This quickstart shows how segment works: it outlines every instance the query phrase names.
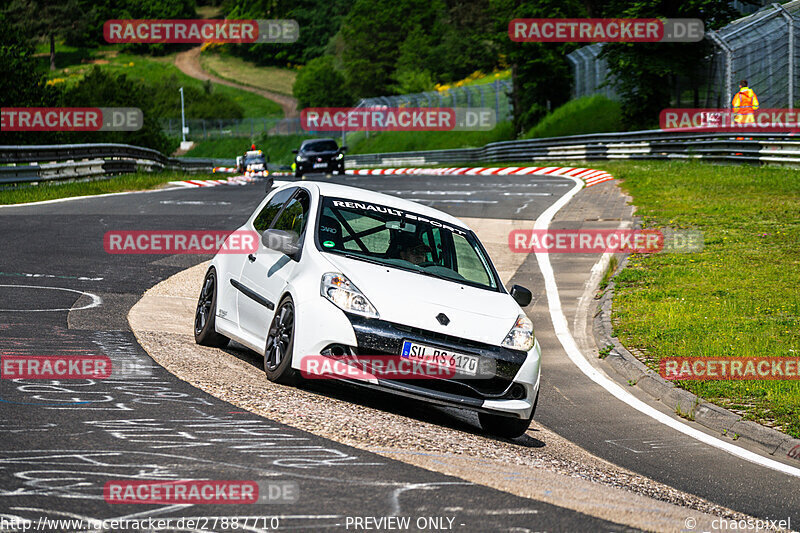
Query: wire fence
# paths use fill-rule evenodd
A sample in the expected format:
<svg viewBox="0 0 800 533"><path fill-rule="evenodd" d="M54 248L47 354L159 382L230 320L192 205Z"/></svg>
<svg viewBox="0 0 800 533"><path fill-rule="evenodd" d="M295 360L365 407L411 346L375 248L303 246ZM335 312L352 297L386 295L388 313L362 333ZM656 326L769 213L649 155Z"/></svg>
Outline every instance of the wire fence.
<svg viewBox="0 0 800 533"><path fill-rule="evenodd" d="M716 46L713 75L708 81L712 98L721 104L717 107L727 107L738 90L738 82L745 78L758 97L762 108L794 108L798 75L798 43L794 33L800 28L800 0L796 0L783 5L774 4L736 21L709 35Z"/></svg>
<svg viewBox="0 0 800 533"><path fill-rule="evenodd" d="M511 96L512 92L512 84L510 80L503 79L491 83L453 87L440 91L433 91L402 95L386 96L362 99L356 107L375 107L379 106L398 107L457 107L480 108L493 108L496 113L497 122L503 122L511 119L513 115Z"/></svg>
<svg viewBox="0 0 800 533"><path fill-rule="evenodd" d="M193 141L234 137L238 138L243 137L255 138L263 134L284 136L289 135L314 135L314 133L302 129L299 118L280 119L272 118L243 118L241 119L187 119L186 124L188 131L186 138ZM181 119L162 119L161 124L163 133L173 137L181 137Z"/></svg>
<svg viewBox="0 0 800 533"><path fill-rule="evenodd" d="M713 52L700 78L701 84L699 91L703 96L700 104L706 107L726 108L730 107L733 96L738 90L738 82L745 78L758 97L762 108L793 108L798 97L800 42L795 36L800 27L800 0L795 0L782 5L773 4L735 21L715 32L708 32L706 36L713 44ZM578 49L567 56L572 66L574 76L573 97L578 98L595 94L604 94L611 98L617 98L612 77L605 61L598 56L603 45L595 44Z"/></svg>
<svg viewBox="0 0 800 533"><path fill-rule="evenodd" d="M495 110L498 122L510 120L512 116L512 105L511 101L512 83L508 80L496 80L492 83L451 88L443 91L437 91L362 99L355 108L388 106L389 107L452 107L491 108ZM221 119L186 119L188 131L186 138L193 141L234 137L247 137L254 138L264 134L279 136L294 135L310 135L331 136L331 132L316 132L304 130L299 118L259 118ZM181 120L178 118L162 119L161 126L165 134L174 137L181 137Z"/></svg>
<svg viewBox="0 0 800 533"><path fill-rule="evenodd" d="M572 91L572 98L579 98L597 94L601 94L611 99L616 99L617 95L612 83L606 83L610 74L606 61L598 57L602 49L601 43L583 47L570 53L567 57L573 67L574 79Z"/></svg>

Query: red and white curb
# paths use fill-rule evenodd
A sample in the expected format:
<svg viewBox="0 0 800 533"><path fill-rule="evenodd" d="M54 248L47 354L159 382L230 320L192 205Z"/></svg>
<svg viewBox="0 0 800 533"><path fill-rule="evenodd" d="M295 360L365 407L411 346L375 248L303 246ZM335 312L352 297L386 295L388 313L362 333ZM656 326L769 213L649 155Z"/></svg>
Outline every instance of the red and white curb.
<svg viewBox="0 0 800 533"><path fill-rule="evenodd" d="M346 170L345 173L351 175L389 175L412 174L447 175L535 175L568 176L582 179L587 187L614 179L612 175L605 171L587 168L565 167L471 167L449 168L428 168L408 167L406 168L367 169L356 169Z"/></svg>
<svg viewBox="0 0 800 533"><path fill-rule="evenodd" d="M256 181L256 178L241 176L237 176L225 179L201 180L192 180L174 181L168 182L173 185L184 187L210 187L222 185L244 185Z"/></svg>
<svg viewBox="0 0 800 533"><path fill-rule="evenodd" d="M516 176L529 175L552 176L567 176L581 179L587 188L615 178L606 171L579 167L474 167L434 168L404 167L402 168L365 169L349 169L344 172L348 175L415 175L419 174L434 175L512 175ZM244 175L225 179L209 180L196 180L174 181L169 184L187 187L204 187L222 185L243 185L255 181L254 177ZM292 172L279 171L270 173L271 176L293 176Z"/></svg>

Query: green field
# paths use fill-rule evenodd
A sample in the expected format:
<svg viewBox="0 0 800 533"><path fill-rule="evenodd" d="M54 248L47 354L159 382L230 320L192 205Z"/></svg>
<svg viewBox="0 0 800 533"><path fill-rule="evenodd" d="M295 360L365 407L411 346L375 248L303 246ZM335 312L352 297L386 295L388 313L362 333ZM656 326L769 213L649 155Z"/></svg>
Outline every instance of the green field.
<svg viewBox="0 0 800 533"><path fill-rule="evenodd" d="M621 120L621 108L620 104L601 95L593 96L572 100L554 110L541 119L538 124L528 131L522 138L533 138L554 137L594 133L624 131Z"/></svg>
<svg viewBox="0 0 800 533"><path fill-rule="evenodd" d="M795 170L746 166L730 166L675 162L624 162L590 165L610 171L630 195L647 228L699 229L704 233L705 247L701 253L632 255L627 267L618 275L613 308L613 330L626 347L639 349L647 355L645 362L655 369L659 360L666 357L800 356L800 181ZM795 437L800 437L800 381L683 381L680 385L704 398L739 413L750 419L776 427Z"/></svg>
<svg viewBox="0 0 800 533"><path fill-rule="evenodd" d="M26 186L10 189L0 190L0 205L5 205L90 195L150 189L158 188L170 181L185 180L191 177L183 172L140 173L128 174L101 180L65 183L53 182L45 182L37 186Z"/></svg>
<svg viewBox="0 0 800 533"><path fill-rule="evenodd" d="M267 90L292 96L292 89L297 72L295 70L264 66L258 66L253 63L234 56L208 52L204 51L199 58L204 70L215 75L220 78L235 82L239 84Z"/></svg>
<svg viewBox="0 0 800 533"><path fill-rule="evenodd" d="M140 80L149 85L156 85L173 76L183 86L202 89L204 83L181 72L174 64L175 54L158 57L123 53L112 47L102 47L90 50L60 46L57 61L58 70L51 72L46 69L49 64L49 58L42 56L37 57L42 71L46 73L49 83L65 83L69 85L77 83L95 65L106 71L116 74L126 74L129 78ZM228 96L243 108L245 118L276 117L283 117L282 108L276 103L251 92L218 84L212 84L214 94ZM176 106L180 106L180 96L176 92Z"/></svg>

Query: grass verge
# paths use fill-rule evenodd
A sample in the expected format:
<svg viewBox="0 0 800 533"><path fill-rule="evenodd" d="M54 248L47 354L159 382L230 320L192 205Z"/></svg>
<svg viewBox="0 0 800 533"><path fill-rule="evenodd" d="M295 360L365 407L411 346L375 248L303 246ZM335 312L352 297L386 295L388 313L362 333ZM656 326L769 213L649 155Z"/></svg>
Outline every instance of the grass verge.
<svg viewBox="0 0 800 533"><path fill-rule="evenodd" d="M153 189L158 188L170 181L190 179L190 175L182 172L165 172L161 173L137 173L121 175L107 179L91 181L62 183L56 182L44 182L37 186L29 186L10 189L0 190L0 205L6 205L40 201L80 196L96 195L100 194Z"/></svg>
<svg viewBox="0 0 800 533"><path fill-rule="evenodd" d="M613 312L614 331L626 346L643 351L652 368L664 357L721 357L800 356L800 180L792 170L764 167L715 165L697 162L628 162L591 165L611 172L630 195L646 228L700 229L704 235L704 249L700 253L632 255L627 266L616 278ZM739 413L748 419L771 425L795 437L800 437L800 381L779 380L771 381L682 381L678 385L708 400Z"/></svg>
<svg viewBox="0 0 800 533"><path fill-rule="evenodd" d="M621 105L599 94L593 96L572 100L551 112L525 134L524 138L538 138L608 132L623 131L621 120Z"/></svg>

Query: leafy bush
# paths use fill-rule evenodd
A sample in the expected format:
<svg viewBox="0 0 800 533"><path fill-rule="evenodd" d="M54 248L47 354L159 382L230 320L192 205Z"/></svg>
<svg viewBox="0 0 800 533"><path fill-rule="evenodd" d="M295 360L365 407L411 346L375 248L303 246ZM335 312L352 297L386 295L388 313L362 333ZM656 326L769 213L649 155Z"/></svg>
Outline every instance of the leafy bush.
<svg viewBox="0 0 800 533"><path fill-rule="evenodd" d="M214 93L212 84L204 84L203 89L182 84L176 76L170 76L163 79L157 84L153 84L154 98L149 107L158 118L181 118L179 87L183 86L184 97L185 115L194 119L234 118L240 118L244 117L244 111L240 105L225 95Z"/></svg>
<svg viewBox="0 0 800 533"><path fill-rule="evenodd" d="M395 73L394 77L397 82L392 88L399 94L406 94L430 91L434 89L434 83L430 72L426 70L399 70Z"/></svg>
<svg viewBox="0 0 800 533"><path fill-rule="evenodd" d="M345 78L335 67L335 59L331 56L323 56L312 60L298 73L293 88L293 94L298 100L298 105L300 109L307 107L323 107L328 106L332 107L347 106L352 104L353 98L345 88Z"/></svg>

